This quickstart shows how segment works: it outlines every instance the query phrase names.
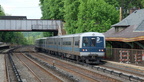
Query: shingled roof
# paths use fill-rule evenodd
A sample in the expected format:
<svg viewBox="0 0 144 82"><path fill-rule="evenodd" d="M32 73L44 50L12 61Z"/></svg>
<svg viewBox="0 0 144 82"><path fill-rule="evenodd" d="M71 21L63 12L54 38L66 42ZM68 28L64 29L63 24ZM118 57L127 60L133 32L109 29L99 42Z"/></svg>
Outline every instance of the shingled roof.
<svg viewBox="0 0 144 82"><path fill-rule="evenodd" d="M139 9L141 10L137 10L135 11L124 19L118 23L114 24L111 29L104 33L105 36L107 41L117 41L128 42L139 41L144 40L144 9ZM120 28L120 31L116 31L116 29L117 29Z"/></svg>

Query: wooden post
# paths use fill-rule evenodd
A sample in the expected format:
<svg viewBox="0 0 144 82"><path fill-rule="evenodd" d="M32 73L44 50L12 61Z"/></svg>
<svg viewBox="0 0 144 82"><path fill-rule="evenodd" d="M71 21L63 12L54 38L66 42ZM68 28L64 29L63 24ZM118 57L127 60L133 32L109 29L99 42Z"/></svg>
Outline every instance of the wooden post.
<svg viewBox="0 0 144 82"><path fill-rule="evenodd" d="M120 14L119 21L123 20L122 19L122 7L120 7Z"/></svg>

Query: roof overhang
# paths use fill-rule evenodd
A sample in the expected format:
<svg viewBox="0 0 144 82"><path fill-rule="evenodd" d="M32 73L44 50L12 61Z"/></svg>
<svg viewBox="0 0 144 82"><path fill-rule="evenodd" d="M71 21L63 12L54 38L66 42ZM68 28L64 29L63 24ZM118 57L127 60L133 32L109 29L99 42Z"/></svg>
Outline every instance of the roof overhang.
<svg viewBox="0 0 144 82"><path fill-rule="evenodd" d="M106 37L106 41L116 41L127 42L131 42L144 40L144 36L141 36L137 37L129 38L117 37Z"/></svg>

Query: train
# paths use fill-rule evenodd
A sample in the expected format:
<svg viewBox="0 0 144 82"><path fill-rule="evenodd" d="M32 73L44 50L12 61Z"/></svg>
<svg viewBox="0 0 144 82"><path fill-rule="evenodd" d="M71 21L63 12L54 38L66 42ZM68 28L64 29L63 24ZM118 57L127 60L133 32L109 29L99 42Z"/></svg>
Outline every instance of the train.
<svg viewBox="0 0 144 82"><path fill-rule="evenodd" d="M56 55L62 57L69 58L77 61L81 61L87 63L100 63L103 58L105 57L105 37L102 33L94 32L87 32L83 33L74 34L66 35L56 36L40 38L35 41L35 50L37 51L41 51L51 54Z"/></svg>

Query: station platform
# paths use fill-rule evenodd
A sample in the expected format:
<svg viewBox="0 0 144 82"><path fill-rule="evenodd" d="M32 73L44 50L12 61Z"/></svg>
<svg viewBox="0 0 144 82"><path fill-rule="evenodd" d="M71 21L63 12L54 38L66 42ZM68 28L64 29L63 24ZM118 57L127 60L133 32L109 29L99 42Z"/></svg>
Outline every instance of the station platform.
<svg viewBox="0 0 144 82"><path fill-rule="evenodd" d="M128 63L130 64L124 63L123 63L111 61L103 60L106 62L114 65L118 65L122 66L126 68L131 68L139 70L144 71L144 66L140 66L132 64Z"/></svg>
<svg viewBox="0 0 144 82"><path fill-rule="evenodd" d="M7 82L6 77L6 72L5 61L4 54L0 54L0 78L1 82Z"/></svg>
<svg viewBox="0 0 144 82"><path fill-rule="evenodd" d="M7 49L9 48L9 45L0 45L0 50Z"/></svg>

